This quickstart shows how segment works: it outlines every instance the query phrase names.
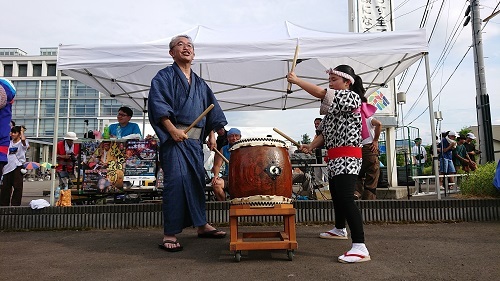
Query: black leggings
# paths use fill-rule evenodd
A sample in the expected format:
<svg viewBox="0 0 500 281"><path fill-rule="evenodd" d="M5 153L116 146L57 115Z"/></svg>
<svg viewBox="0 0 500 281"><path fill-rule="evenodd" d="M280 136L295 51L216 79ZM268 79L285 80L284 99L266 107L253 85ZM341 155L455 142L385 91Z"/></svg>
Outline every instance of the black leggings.
<svg viewBox="0 0 500 281"><path fill-rule="evenodd" d="M329 185L335 212L335 228L340 229L345 228L346 221L350 228L352 241L354 243L364 243L364 234L362 217L360 212L354 201L354 192L357 175L346 174L342 174L329 179Z"/></svg>

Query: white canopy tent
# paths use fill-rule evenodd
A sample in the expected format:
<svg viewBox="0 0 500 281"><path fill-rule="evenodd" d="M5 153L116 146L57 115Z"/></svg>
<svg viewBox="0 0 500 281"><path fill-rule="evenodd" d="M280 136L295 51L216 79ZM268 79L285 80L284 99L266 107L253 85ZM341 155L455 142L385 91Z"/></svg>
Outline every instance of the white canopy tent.
<svg viewBox="0 0 500 281"><path fill-rule="evenodd" d="M189 35L193 38L196 53L193 70L206 81L214 92L223 110L228 111L277 110L286 109L319 108L318 100L301 90L292 89L292 93L287 94L286 75L290 69L296 46L300 45L299 62L296 68L297 75L326 86L327 80L325 69L341 64L350 64L363 79L369 94L387 83L420 58L428 49L424 30L403 32L365 33L330 33L303 28L286 22L281 26L247 30L215 30L200 26L182 33ZM60 45L58 52L58 69L91 87L111 96L123 103L140 110L146 109L147 97L151 80L158 71L174 62L168 53L169 38L152 43L119 45Z"/></svg>
<svg viewBox="0 0 500 281"><path fill-rule="evenodd" d="M425 30L375 33L338 33L324 32L300 27L289 22L278 26L257 28L218 30L200 26L178 34L187 34L193 39L196 54L192 69L206 81L214 92L223 111L241 111L319 108L319 101L307 93L293 87L291 92L287 92L286 74L290 71L295 49L299 45L298 63L295 71L298 76L326 87L328 82L325 70L340 64L349 64L361 76L367 89L367 95L382 87L387 86L388 82L426 54L428 50ZM146 112L148 94L151 80L158 71L174 62L168 53L170 38L142 44L88 45L59 45L57 65L59 71L132 107ZM57 141L57 123L56 121L54 145Z"/></svg>

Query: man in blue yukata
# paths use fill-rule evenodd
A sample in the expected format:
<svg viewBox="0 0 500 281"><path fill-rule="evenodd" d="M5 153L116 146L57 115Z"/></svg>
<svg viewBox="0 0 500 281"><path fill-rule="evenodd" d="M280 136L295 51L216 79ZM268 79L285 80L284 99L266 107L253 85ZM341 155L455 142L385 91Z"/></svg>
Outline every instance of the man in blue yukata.
<svg viewBox="0 0 500 281"><path fill-rule="evenodd" d="M148 110L150 122L160 140L160 160L164 175L163 202L164 232L163 241L158 247L170 252L176 252L184 249L175 236L185 228L191 226L197 227L198 238L224 238L226 233L216 229L206 222L204 167L202 145L208 135L207 144L212 151L215 147L216 141L214 132L223 127L227 124L226 118L213 93L204 80L191 71L191 64L195 55L193 42L188 35L180 35L173 38L169 45L169 53L174 60L173 64L159 71L152 81L148 99ZM191 129L186 134L184 130L213 103L215 107Z"/></svg>

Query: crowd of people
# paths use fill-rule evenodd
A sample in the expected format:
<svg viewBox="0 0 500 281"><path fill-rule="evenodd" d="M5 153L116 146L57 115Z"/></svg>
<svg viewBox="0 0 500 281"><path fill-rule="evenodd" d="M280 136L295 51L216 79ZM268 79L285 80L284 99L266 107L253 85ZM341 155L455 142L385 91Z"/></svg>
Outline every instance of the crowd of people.
<svg viewBox="0 0 500 281"><path fill-rule="evenodd" d="M476 139L474 134L470 132L465 135L458 135L457 132L451 130L441 132L441 140L436 141L436 145L438 153L439 163L439 171L441 175L453 175L460 169L467 173L476 170L477 166L475 156L481 153L480 151L476 149L474 142L472 141ZM440 187L453 189L454 177L449 177L448 187L443 186L443 179L440 177Z"/></svg>

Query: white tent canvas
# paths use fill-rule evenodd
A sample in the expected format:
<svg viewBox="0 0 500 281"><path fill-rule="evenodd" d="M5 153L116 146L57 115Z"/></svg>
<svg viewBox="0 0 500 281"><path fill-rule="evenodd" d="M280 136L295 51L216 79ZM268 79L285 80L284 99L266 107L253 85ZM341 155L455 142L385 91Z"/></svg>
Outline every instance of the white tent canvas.
<svg viewBox="0 0 500 281"><path fill-rule="evenodd" d="M248 29L234 29L216 30L200 26L179 34L188 34L193 38L196 54L192 70L205 79L215 94L224 111L244 111L319 108L319 101L305 92L294 87L291 93L287 93L287 82L285 76L290 70L296 47L299 46L298 63L295 70L297 74L319 85L327 86L327 77L325 70L340 64L350 64L362 78L369 94L382 87L421 57L428 49L424 30L376 33L330 33L303 28L287 22L280 26ZM169 38L159 41L141 44L115 45L60 45L58 53L58 69L70 76L137 109L145 109L150 83L157 71L169 65L173 62L168 53Z"/></svg>

